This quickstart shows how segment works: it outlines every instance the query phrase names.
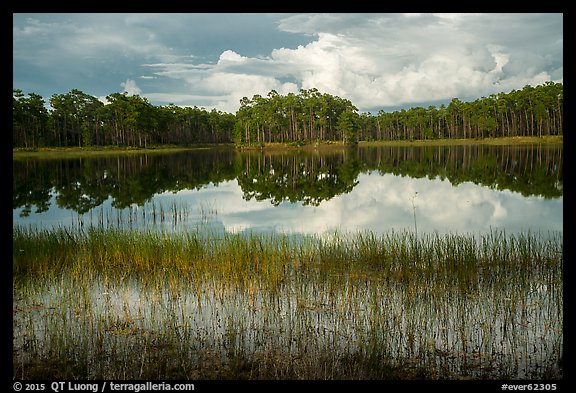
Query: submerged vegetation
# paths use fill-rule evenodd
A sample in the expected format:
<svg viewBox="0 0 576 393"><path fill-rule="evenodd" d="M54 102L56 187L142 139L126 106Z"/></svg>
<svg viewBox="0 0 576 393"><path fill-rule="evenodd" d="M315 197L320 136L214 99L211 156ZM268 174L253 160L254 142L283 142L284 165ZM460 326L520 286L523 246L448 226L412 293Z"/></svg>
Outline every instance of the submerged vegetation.
<svg viewBox="0 0 576 393"><path fill-rule="evenodd" d="M509 378L562 379L563 335L562 236L530 233L514 235L498 232L482 236L451 234L446 235L397 232L378 235L369 232L307 236L272 234L221 234L192 230L185 232L140 231L104 227L37 229L15 226L13 232L13 265L14 317L13 378L20 379L415 379Z"/></svg>

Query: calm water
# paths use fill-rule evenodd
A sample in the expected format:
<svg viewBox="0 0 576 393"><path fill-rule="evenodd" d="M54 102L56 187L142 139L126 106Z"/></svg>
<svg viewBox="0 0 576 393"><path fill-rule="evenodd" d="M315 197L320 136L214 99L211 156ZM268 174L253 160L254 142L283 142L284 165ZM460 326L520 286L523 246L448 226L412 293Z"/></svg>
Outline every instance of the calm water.
<svg viewBox="0 0 576 393"><path fill-rule="evenodd" d="M13 331L13 364L21 365L22 374L38 359L44 359L61 350L73 354L78 347L82 356L72 355L67 358L89 359L86 369L90 376L103 375L108 379L118 379L114 372L121 363L129 371L142 369L140 349L153 337L171 337L186 350L175 353L184 365L207 351L226 358L232 341L237 352L257 361L259 354L279 354L290 359L310 356L313 372L322 354L333 354L337 362L371 343L378 356L405 367L407 358L447 377L474 376L524 379L561 376L563 351L563 291L561 271L544 269L543 277L531 271L521 283L503 277L475 282L466 287L452 286L459 276L431 285L398 283L350 274L345 278L319 271L319 275L295 274L274 292L259 286L228 287L225 280L200 282L198 288L184 280L181 287L160 279L152 285L130 280L96 279L84 284L69 272L56 280L15 281ZM509 233L532 231L555 237L563 232L563 201L562 146L491 146L335 148L325 152L242 152L226 149L65 159L14 159L13 164L13 224L37 227L84 226L141 228L173 231L200 230L213 233L245 231L314 234L368 230L377 233L400 231L485 234L499 229ZM119 352L99 359L84 355L112 348ZM137 359L137 364L126 364L126 359Z"/></svg>
<svg viewBox="0 0 576 393"><path fill-rule="evenodd" d="M381 233L392 230L447 233L485 233L501 228L511 233L529 230L545 233L563 230L563 201L562 146L525 146L375 147L336 149L325 152L238 152L232 149L202 150L163 154L113 155L95 158L51 159L17 159L13 161L13 223L43 227L81 225L127 226L135 228L160 228L166 230L187 230L201 227L219 231L270 231L313 234L366 230Z"/></svg>

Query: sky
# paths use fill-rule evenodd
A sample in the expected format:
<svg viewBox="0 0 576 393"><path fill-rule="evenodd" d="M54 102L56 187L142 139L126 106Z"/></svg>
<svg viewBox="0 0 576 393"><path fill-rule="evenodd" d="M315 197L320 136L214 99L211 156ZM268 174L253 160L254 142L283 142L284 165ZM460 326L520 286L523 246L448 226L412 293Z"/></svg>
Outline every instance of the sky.
<svg viewBox="0 0 576 393"><path fill-rule="evenodd" d="M155 105L193 106L235 114L243 97L266 96L272 89L283 95L311 88L349 100L362 112L389 111L419 106L447 104L454 98L468 101L549 81L563 83L563 14L543 13L438 14L312 13L295 14L237 13L138 13L134 14L98 13L48 13L34 14L14 13L13 18L13 88L43 96L46 101L54 94L64 94L75 88L104 101L106 96L116 92L139 95Z"/></svg>

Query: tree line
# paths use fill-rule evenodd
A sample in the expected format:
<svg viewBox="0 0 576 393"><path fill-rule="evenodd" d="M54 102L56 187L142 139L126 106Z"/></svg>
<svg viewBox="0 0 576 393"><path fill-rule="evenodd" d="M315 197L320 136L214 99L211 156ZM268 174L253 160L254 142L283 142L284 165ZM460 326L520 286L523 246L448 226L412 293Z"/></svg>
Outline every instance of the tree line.
<svg viewBox="0 0 576 393"><path fill-rule="evenodd" d="M113 93L106 97L107 103L76 89L64 94L53 94L47 103L41 95L34 93L25 94L19 89L13 89L13 147L35 148L47 146L102 146L109 145L145 147L151 144L174 144L178 145L232 143L239 145L261 145L274 142L297 144L341 141L348 145L363 140L410 140L423 139L563 135L563 87L561 83L547 82L535 87L527 85L522 89L492 95L466 103L454 97L448 105L409 108L391 112L381 111L376 114L360 113L351 101L313 89L300 89L299 93L278 94L274 89L265 96L256 94L250 100L247 96L240 100L240 107L235 114L195 107L180 107L173 104L159 106L151 105L145 97L123 93Z"/></svg>
<svg viewBox="0 0 576 393"><path fill-rule="evenodd" d="M151 144L169 144L186 145L202 143L231 143L231 131L234 127L235 115L215 110L208 111L204 108L192 107L181 107L171 104L164 106L153 106L144 96L113 93L106 97L107 104L77 89L65 94L54 94L49 100L50 110L46 108L46 102L39 94L31 93L25 96L21 90L13 89L13 147L29 147L33 148L48 146L66 147L75 146L104 146L109 145L145 147Z"/></svg>
<svg viewBox="0 0 576 393"><path fill-rule="evenodd" d="M426 108L418 107L392 112L380 111L376 117L367 115L361 116L360 138L367 140L391 140L414 139L507 137L516 136L563 135L563 87L561 83L547 82L535 87L527 85L522 90L513 90L508 93L493 94L470 102L464 102L454 97L447 106L442 103L439 107L431 106Z"/></svg>

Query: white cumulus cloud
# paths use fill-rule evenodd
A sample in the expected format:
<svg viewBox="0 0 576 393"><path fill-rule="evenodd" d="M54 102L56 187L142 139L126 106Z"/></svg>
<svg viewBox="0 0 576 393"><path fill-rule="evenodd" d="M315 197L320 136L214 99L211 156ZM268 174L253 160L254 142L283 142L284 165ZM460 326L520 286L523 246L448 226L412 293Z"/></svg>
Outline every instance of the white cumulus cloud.
<svg viewBox="0 0 576 393"><path fill-rule="evenodd" d="M127 93L129 95L140 95L142 92L134 80L130 79L125 80L127 81L121 83L120 86L124 88L123 92Z"/></svg>
<svg viewBox="0 0 576 393"><path fill-rule="evenodd" d="M545 18L539 25L534 25L535 19L519 14L412 14L408 15L394 14L306 14L293 16L280 20L278 27L285 31L311 35L311 42L292 48L281 47L274 49L266 56L250 57L231 49L221 53L216 63L181 72L179 76L186 80L190 88L201 89L208 95L211 90L227 99L217 101L220 108L235 112L240 97L266 94L271 88L280 91L296 91L300 88L317 88L321 91L349 99L362 110L376 110L380 108L449 100L454 97L475 99L482 96L523 87L527 84L535 85L560 77L561 82L562 50L558 46L546 49L546 41L518 43L522 36L541 29L542 35L551 29L553 41L559 38ZM516 69L518 62L528 62L522 70Z"/></svg>
<svg viewBox="0 0 576 393"><path fill-rule="evenodd" d="M103 85L120 79L125 92L155 99L154 105L178 101L180 105L197 106L235 112L239 106L239 99L275 90L282 94L312 88L348 99L362 111L376 111L382 108L418 106L458 98L467 100L551 81L563 82L563 15L529 13L453 14L362 14L358 13L308 14L81 14L15 15L13 31L14 84L20 87L57 85L47 96L70 86L93 94L84 84L97 83L92 88L100 95L114 91L103 91ZM298 37L297 44L288 37ZM137 78L141 86L136 85L133 78Z"/></svg>

